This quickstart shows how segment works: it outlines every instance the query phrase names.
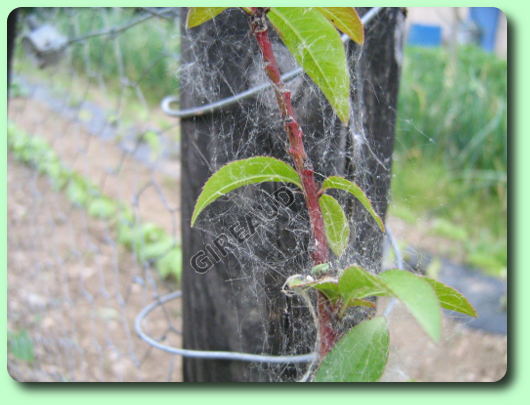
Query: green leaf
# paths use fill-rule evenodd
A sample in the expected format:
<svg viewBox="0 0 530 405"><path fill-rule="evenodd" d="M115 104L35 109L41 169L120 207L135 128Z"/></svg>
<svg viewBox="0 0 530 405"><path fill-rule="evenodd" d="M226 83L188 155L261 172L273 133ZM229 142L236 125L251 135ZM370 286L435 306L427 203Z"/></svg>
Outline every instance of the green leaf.
<svg viewBox="0 0 530 405"><path fill-rule="evenodd" d="M370 296L393 295L393 293L377 275L374 275L359 267L352 266L344 270L338 281L332 277L324 277L316 281L312 281L308 282L303 280L296 286L299 288L314 288L324 293L328 299L335 301L342 300L343 306L342 310L352 305L373 306L371 302L363 300L362 299Z"/></svg>
<svg viewBox="0 0 530 405"><path fill-rule="evenodd" d="M333 26L320 12L313 8L285 7L273 7L268 14L268 18L291 53L306 73L322 91L337 115L344 124L348 124L350 112L350 80L344 47L339 35Z"/></svg>
<svg viewBox="0 0 530 405"><path fill-rule="evenodd" d="M276 182L293 183L301 188L300 178L294 169L284 162L274 158L268 157L254 157L242 160L234 161L222 167L210 177L203 187L203 189L196 202L191 220L192 227L200 213L212 202L231 191L245 185L270 181Z"/></svg>
<svg viewBox="0 0 530 405"><path fill-rule="evenodd" d="M364 43L364 32L363 25L356 11L353 7L317 7L317 10L321 13L339 30L347 35L350 39L359 44Z"/></svg>
<svg viewBox="0 0 530 405"><path fill-rule="evenodd" d="M352 266L344 270L338 282L338 287L341 294L346 302L350 299L360 299L371 296L379 295L391 295L392 293L384 282L376 275L372 274L365 270L357 266Z"/></svg>
<svg viewBox="0 0 530 405"><path fill-rule="evenodd" d="M331 196L323 194L319 199L319 203L322 213L327 239L329 246L336 256L340 257L348 246L350 231L349 225L344 212L339 203Z"/></svg>
<svg viewBox="0 0 530 405"><path fill-rule="evenodd" d="M117 204L109 198L105 197L99 197L94 199L89 203L88 208L88 214L94 217L103 219L107 219L111 217L116 213L117 209Z"/></svg>
<svg viewBox="0 0 530 405"><path fill-rule="evenodd" d="M182 271L182 251L180 247L176 247L169 252L156 262L156 267L161 277L166 278L172 275L177 281L180 279Z"/></svg>
<svg viewBox="0 0 530 405"><path fill-rule="evenodd" d="M312 276L313 275L319 276L325 274L329 271L331 267L329 263L323 263L312 267L311 272Z"/></svg>
<svg viewBox="0 0 530 405"><path fill-rule="evenodd" d="M68 197L71 202L76 205L80 206L84 206L88 203L89 195L84 182L76 177L72 177L69 182L66 191Z"/></svg>
<svg viewBox="0 0 530 405"><path fill-rule="evenodd" d="M355 299L351 299L345 303L345 307L359 306L363 306L371 308L376 308L376 304L374 302L367 300L359 299L353 298Z"/></svg>
<svg viewBox="0 0 530 405"><path fill-rule="evenodd" d="M330 176L323 181L322 188L324 191L331 188L344 190L352 194L363 206L372 217L375 221L383 233L385 229L383 222L379 216L375 211L370 201L366 195L360 187L356 184L344 178L336 176Z"/></svg>
<svg viewBox="0 0 530 405"><path fill-rule="evenodd" d="M441 306L447 309L465 314L474 317L478 316L475 309L461 293L455 289L433 279L425 277L417 276L429 283L434 290L440 302Z"/></svg>
<svg viewBox="0 0 530 405"><path fill-rule="evenodd" d="M302 275L298 274L294 274L296 275L289 276L286 280L284 284L283 288L287 287L287 289L297 290L299 288L303 289L308 287L308 280L307 278ZM312 281L309 282L310 284ZM286 291L288 290L283 290Z"/></svg>
<svg viewBox="0 0 530 405"><path fill-rule="evenodd" d="M314 382L370 382L377 381L383 373L388 358L389 336L385 319L381 317L377 317L370 320L364 321L351 329L342 337L323 360L315 376Z"/></svg>
<svg viewBox="0 0 530 405"><path fill-rule="evenodd" d="M228 8L229 7L189 7L187 16L186 21L186 28L192 28L198 26L207 21L213 18Z"/></svg>
<svg viewBox="0 0 530 405"><path fill-rule="evenodd" d="M142 242L149 243L157 242L166 237L165 231L161 228L151 223L144 223L140 229L140 238Z"/></svg>
<svg viewBox="0 0 530 405"><path fill-rule="evenodd" d="M342 305L339 311L339 316L342 317L348 307L361 305L366 306L376 306L369 301L362 300L362 298L379 295L392 295L391 291L379 277L357 266L352 266L344 270L338 282L338 289L342 299Z"/></svg>
<svg viewBox="0 0 530 405"><path fill-rule="evenodd" d="M168 236L166 236L160 240L155 242L136 245L136 250L138 258L142 263L149 260L158 259L162 258L164 255L168 254L171 249L175 247L175 242Z"/></svg>
<svg viewBox="0 0 530 405"><path fill-rule="evenodd" d="M299 291L303 291L312 288L316 289L324 293L329 300L335 301L341 298L341 296L339 292L336 278L330 277L324 277L317 280L312 280L312 278L308 278L301 275L294 275L289 277L286 281L285 285L290 289L296 292Z"/></svg>
<svg viewBox="0 0 530 405"><path fill-rule="evenodd" d="M45 169L47 174L53 182L59 184L61 189L65 185L71 175L69 170L63 167L60 162L51 162Z"/></svg>
<svg viewBox="0 0 530 405"><path fill-rule="evenodd" d="M336 301L341 298L341 297L336 280L332 279L328 277L311 284L311 288L312 287L320 291L331 301Z"/></svg>
<svg viewBox="0 0 530 405"><path fill-rule="evenodd" d="M117 234L117 239L119 243L123 244L126 248L131 248L133 243L134 237L135 226L134 221L128 218L121 213L120 214L116 222Z"/></svg>
<svg viewBox="0 0 530 405"><path fill-rule="evenodd" d="M402 301L419 323L434 341L439 341L441 334L441 316L440 303L433 289L429 283L423 279L407 271L399 270L390 270L380 274L380 277L393 292L396 297Z"/></svg>
<svg viewBox="0 0 530 405"><path fill-rule="evenodd" d="M19 332L14 333L12 332L8 332L8 352L12 354L17 359L31 363L35 360L33 343L27 331L24 330Z"/></svg>

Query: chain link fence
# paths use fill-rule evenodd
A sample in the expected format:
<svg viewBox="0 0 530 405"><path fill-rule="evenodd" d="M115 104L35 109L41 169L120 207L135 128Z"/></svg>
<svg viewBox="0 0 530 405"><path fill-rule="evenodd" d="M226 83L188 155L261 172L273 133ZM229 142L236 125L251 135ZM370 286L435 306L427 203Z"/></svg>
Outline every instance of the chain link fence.
<svg viewBox="0 0 530 405"><path fill-rule="evenodd" d="M178 111L180 31L179 8L55 8L32 8L19 11L9 102L8 154L8 370L18 381L181 381L181 356L269 362L312 361L313 353L287 358L235 352L200 352L181 350L181 313L179 281L182 270L180 240L180 135L179 118L223 108L267 88L265 83L228 99L187 111ZM387 380L408 381L416 370L428 380L443 378L429 375L424 369L437 358L427 354L422 363L404 354L393 358ZM457 326L446 340L459 357L469 350L473 340ZM466 381L495 378L473 367L444 374ZM505 342L480 335L480 345L505 354ZM396 261L403 266L396 240L390 240ZM363 17L366 24L380 11L377 7ZM285 74L286 81L301 73L300 68ZM447 347L437 355L440 361L448 351ZM395 306L388 305L387 317Z"/></svg>
<svg viewBox="0 0 530 405"><path fill-rule="evenodd" d="M179 43L178 9L24 9L19 16L9 108L9 240L9 371L15 379L25 381L180 381L180 358L156 349L137 337L133 321L141 310L164 295L177 289L181 263L179 225L179 127L177 120L165 117L158 106L161 97L178 90L177 71ZM179 347L180 303L174 300L157 308L143 323L144 332L159 342Z"/></svg>

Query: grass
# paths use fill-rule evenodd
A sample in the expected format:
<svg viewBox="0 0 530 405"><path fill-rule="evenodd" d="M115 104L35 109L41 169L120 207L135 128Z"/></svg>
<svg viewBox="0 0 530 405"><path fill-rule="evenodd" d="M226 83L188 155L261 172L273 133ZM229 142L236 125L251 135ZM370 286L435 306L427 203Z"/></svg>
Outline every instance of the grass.
<svg viewBox="0 0 530 405"><path fill-rule="evenodd" d="M496 276L504 276L506 272L507 254L507 215L505 203L487 189L472 189L466 183L455 179L454 173L448 170L444 162L420 157L404 157L397 154L394 164L394 176L392 182L392 201L390 212L412 225L424 226L426 223L430 224L429 233L452 241L459 251L463 253L468 264Z"/></svg>
<svg viewBox="0 0 530 405"><path fill-rule="evenodd" d="M117 133L127 132L128 128L141 125L149 130L164 131L170 129L177 142L179 138L179 129L176 121L162 113L159 104L163 97L178 92L178 58L180 47L178 23L158 18L152 18L125 31L116 36L114 41L108 36L94 37L74 44L68 47L59 64L41 69L27 56L22 46L17 46L14 64L14 72L39 83L44 83L60 98L67 96L67 103L72 107L80 106L85 100L91 101L107 110L109 120L115 125ZM59 31L70 38L74 38L115 27L123 26L146 14L140 14L135 9L59 8L57 9L40 9L31 11L42 21L52 21ZM15 80L12 86L12 96L24 96ZM90 118L90 110L80 109L79 118L83 120ZM145 139L152 143L156 141L152 136Z"/></svg>
<svg viewBox="0 0 530 405"><path fill-rule="evenodd" d="M502 276L506 273L507 251L507 80L506 61L475 47L460 47L454 55L442 48L429 49L406 47L398 107L398 111L391 213L412 224L430 223L429 233L452 241L464 251L466 263L497 276Z"/></svg>
<svg viewBox="0 0 530 405"><path fill-rule="evenodd" d="M119 89L124 85L124 81L135 82L149 104L158 104L164 96L174 93L178 88L177 66L180 47L178 24L164 19L154 18L146 22L135 26L117 36L115 41L111 41L108 36L95 37L72 46L70 56L71 66L88 78L95 73L104 77L112 88ZM56 20L64 32L71 31L77 25L76 32L69 32L70 36L75 37L86 33L95 32L124 25L140 16L134 9L92 9L75 9L74 16L75 24L72 23L68 10L58 15Z"/></svg>
<svg viewBox="0 0 530 405"><path fill-rule="evenodd" d="M461 175L473 179L488 187L497 183L497 179L506 173L507 161L507 62L476 47L461 47L456 54L455 62L451 64L452 56L444 49L406 48L398 108L398 120L396 152L407 152L417 147L426 158L440 157L448 168L461 171Z"/></svg>
<svg viewBox="0 0 530 405"><path fill-rule="evenodd" d="M31 338L27 330L17 331L8 331L7 337L8 345L8 353L12 354L15 358L22 361L27 362L31 365L35 361L34 346Z"/></svg>
<svg viewBox="0 0 530 405"><path fill-rule="evenodd" d="M150 106L158 105L163 96L176 93L179 87L177 71L180 47L178 22L155 17L118 34L113 41L110 35L92 37L70 45L63 61L63 66L67 66L66 76L73 71L117 94L126 86L130 88L132 96L142 99ZM30 11L44 21L52 21L56 28L70 39L82 37L89 34L123 26L144 15L133 8L44 8ZM22 59L22 46L17 48L17 59Z"/></svg>

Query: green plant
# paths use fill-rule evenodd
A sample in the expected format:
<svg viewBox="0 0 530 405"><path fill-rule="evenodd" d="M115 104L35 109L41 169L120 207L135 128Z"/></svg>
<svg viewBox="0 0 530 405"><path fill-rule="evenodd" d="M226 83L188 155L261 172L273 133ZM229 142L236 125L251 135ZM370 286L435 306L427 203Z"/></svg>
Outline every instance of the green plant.
<svg viewBox="0 0 530 405"><path fill-rule="evenodd" d="M90 78L95 65L110 88L114 90L122 88L125 77L140 88L149 103L156 106L163 97L167 95L168 89L174 90L178 88L178 82L175 73L179 43L174 35L175 27L174 22L168 19L158 19L156 24L139 24L122 33L111 42L107 36L95 36L71 46L71 66L78 72ZM134 9L115 9L111 8L95 9L75 9L74 13L68 9L60 9L54 19L62 32L66 33L72 38L81 37L87 34L125 25L138 17ZM135 89L131 86L130 91L131 99L136 96ZM76 27L75 32L70 32L72 27Z"/></svg>
<svg viewBox="0 0 530 405"><path fill-rule="evenodd" d="M172 277L178 281L181 274L181 249L174 239L162 229L150 223L137 220L134 216L130 208L106 195L96 186L79 173L72 171L65 167L53 150L44 139L29 135L9 123L8 130L8 146L16 159L34 168L40 173L47 176L56 190L64 190L68 198L73 205L86 209L90 216L107 221L113 226L118 236L118 242L134 252L139 262L153 264L159 272L162 277Z"/></svg>
<svg viewBox="0 0 530 405"><path fill-rule="evenodd" d="M8 352L12 354L15 358L29 363L33 363L35 359L33 342L32 342L31 338L26 330L23 330L19 332L14 332L8 331Z"/></svg>
<svg viewBox="0 0 530 405"><path fill-rule="evenodd" d="M412 148L408 153L404 151L396 153L393 164L392 195L392 203L390 213L413 225L413 229L420 228L427 223L433 223L428 233L444 239L447 242L439 246L439 250L430 253L445 255L456 254L466 263L491 275L502 276L506 273L507 263L507 215L506 196L498 198L489 189L483 188L476 189L473 183L464 182L457 176L457 172L449 169L439 156L430 156Z"/></svg>
<svg viewBox="0 0 530 405"><path fill-rule="evenodd" d="M507 265L507 179L507 61L474 46L460 46L452 56L445 48L426 48L406 47L399 96L392 191L393 201L391 212L411 223L419 219L432 218L460 227L467 235L465 242L457 246L467 263L496 276L505 274ZM447 228L438 226L437 234L463 240L463 232L458 236ZM454 65L450 64L454 55Z"/></svg>
<svg viewBox="0 0 530 405"><path fill-rule="evenodd" d="M192 226L205 208L221 196L243 186L265 182L280 182L293 184L302 190L309 216L312 240L310 252L313 264L311 275L294 275L286 280L285 291L303 295L310 291L316 293L320 365L314 377L314 381L375 381L382 375L387 359L389 338L385 319L381 317L363 321L342 336L334 328L334 321L341 318L350 306L375 306L367 297L390 296L400 299L432 338L438 341L441 333L441 307L476 316L475 311L463 296L455 290L432 279L417 276L406 271L390 270L377 276L356 265L348 267L335 276L330 265L330 250L337 256L341 256L348 244L349 229L345 214L340 204L326 191L333 189L349 193L359 201L384 233L384 224L361 188L346 178L331 175L318 186L303 143L303 131L297 121L291 101L291 94L282 81L268 32L270 23L299 64L320 89L343 124L348 125L350 113L350 81L344 49L337 28L359 43L363 43L363 26L354 9L344 7L310 8L250 7L242 9L248 16L251 29L261 52L265 72L272 83L284 128L289 142L289 153L294 166L271 157L261 156L231 162L222 167L209 178L196 202L191 221ZM187 28L195 27L223 12L225 7L211 8L190 8L187 17Z"/></svg>
<svg viewBox="0 0 530 405"><path fill-rule="evenodd" d="M428 159L435 158L444 163L445 168L453 171L458 174L459 180L485 189L494 195L506 188L507 150L507 105L506 101L507 87L506 61L475 46L466 46L456 49L454 75L449 77L451 54L444 48L427 49L410 47L406 48L398 106L398 114L396 140L396 151L401 155L410 156L411 152Z"/></svg>

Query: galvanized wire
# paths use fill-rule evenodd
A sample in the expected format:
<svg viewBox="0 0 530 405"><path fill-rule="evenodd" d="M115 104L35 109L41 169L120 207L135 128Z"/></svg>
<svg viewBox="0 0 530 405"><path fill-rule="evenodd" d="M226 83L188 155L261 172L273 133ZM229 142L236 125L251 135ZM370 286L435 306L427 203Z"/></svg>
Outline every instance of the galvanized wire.
<svg viewBox="0 0 530 405"><path fill-rule="evenodd" d="M245 352L222 351L196 350L177 348L166 345L155 339L144 332L142 324L144 320L151 312L169 302L182 297L182 291L176 291L169 294L159 297L153 302L142 309L135 319L134 327L137 334L140 338L152 346L160 350L173 354L189 358L194 358L214 360L228 360L249 362L272 363L300 363L313 362L318 359L318 354L314 352L301 355L275 355L244 353ZM395 256L396 265L399 269L403 269L403 258L399 247L388 224L386 227L386 235ZM395 307L397 301L394 297L389 303L384 312L384 316L388 317Z"/></svg>
<svg viewBox="0 0 530 405"><path fill-rule="evenodd" d="M256 354L226 351L218 351L196 350L176 348L166 345L151 337L143 331L142 322L151 312L170 301L181 298L182 294L180 290L160 297L154 302L142 309L135 319L135 330L139 337L157 349L173 354L191 358L195 358L215 360L233 360L249 362L276 363L296 363L311 362L317 358L317 353L310 353L302 355L287 355L289 356L275 355Z"/></svg>
<svg viewBox="0 0 530 405"><path fill-rule="evenodd" d="M73 38L68 40L64 47L69 46L76 43L85 41L89 39L101 36L107 36L112 37L122 33L130 29L139 24L143 23L151 18L156 17L166 18L170 15L174 14L175 10L174 8L167 8L159 10L153 10L149 8L144 8L144 10L149 13L122 25L118 27L112 27L108 29L94 32Z"/></svg>
<svg viewBox="0 0 530 405"><path fill-rule="evenodd" d="M171 105L179 101L179 96L166 96L161 102L161 109L168 115L177 118L188 118L208 114L219 109L225 108L271 87L272 85L269 81L260 85L255 86L235 95L223 99L218 101L201 106L193 107L181 110L175 110L171 108ZM382 7L374 7L361 17L362 24L366 24L372 20L382 9ZM284 83L294 78L303 72L303 68L299 67L281 76ZM349 38L347 35L343 34L340 39L345 43Z"/></svg>
<svg viewBox="0 0 530 405"><path fill-rule="evenodd" d="M91 306L99 296L107 300L115 298L120 320L124 326L125 346L121 351L112 335L108 330L103 331L104 339L92 338L91 344L101 352L100 361L104 361L104 350L108 349L119 358L129 358L138 368L149 353L149 349L154 348L175 355L192 358L283 364L316 362L318 356L316 352L298 355L277 355L222 351L209 351L185 349L172 347L148 335L143 328L143 321L157 308L164 310L164 305L173 300L181 298L181 291L176 291L166 295L161 295L160 286L148 268L148 263L142 266L143 273L134 275L133 280L135 284L141 285L146 295L154 293L157 299L145 307L136 315L134 323L134 332L150 346L139 350L135 347L129 328L125 311L131 289L124 291L120 290L120 260L117 242L113 238L110 228L105 228L105 243L112 247L113 255L112 274L106 274L99 268L100 286L96 292L92 291L81 280L78 285L83 297ZM145 98L136 82L125 73L123 56L117 38L126 31L154 17L173 16L172 9L145 9L149 14L131 20L117 27L112 27L112 21L104 21L105 29L82 35L78 18L74 17L72 23L74 37L67 42L66 46L82 46L86 77L98 79L86 82L85 92L99 83L103 90L106 85L102 73L97 70L99 65L93 66L88 56L89 45L88 39L106 35L115 49L115 58L122 87L115 110L121 115L126 88L132 88L141 106L146 106ZM55 71L49 71L46 86L36 84L28 85L30 92L28 99L45 101L49 108L72 125L83 106L70 107L68 98L54 97L50 91L56 78ZM180 111L171 110L171 105L177 98L166 97L162 103L162 108L168 115L183 118L204 114L223 108L260 92L270 87L270 83L264 83L231 97L207 105ZM157 192L159 201L171 217L171 233L176 235L176 209L165 197L158 182L152 177L159 168L149 166L150 181L134 193L132 205L136 212L142 194L150 187ZM100 181L102 189L109 178L118 176L126 158L133 157L141 139L137 136L134 150L123 150L117 166L105 172ZM69 285L65 280L68 275L61 271L65 265L63 256L57 254L53 268L57 269L68 305L76 303ZM80 353L78 358L73 356L63 355L60 361L67 365L71 376L82 361ZM89 142L93 142L98 138L103 138L109 127L106 123L90 130ZM363 23L367 24L382 10L379 6L368 11L362 18ZM289 81L302 73L302 68L297 68L283 75L283 80ZM84 148L75 153L74 163L85 158L89 146L87 142ZM77 79L79 75L69 60L69 69L72 79ZM74 80L70 80L64 94L73 93ZM80 258L83 254L82 247L75 246L74 253ZM78 337L77 324L72 324L71 336ZM45 242L47 235L34 233L33 237ZM44 121L33 123L35 133L43 126ZM85 216L83 226L88 236L89 219ZM97 328L95 320L90 320L94 325L94 337ZM51 114L44 119L51 120L55 117ZM347 37L343 35L341 40L346 41ZM98 247L94 245L94 251L98 251ZM169 324L168 315L164 314ZM143 349L147 352L142 356ZM88 108L86 102L83 108Z"/></svg>

